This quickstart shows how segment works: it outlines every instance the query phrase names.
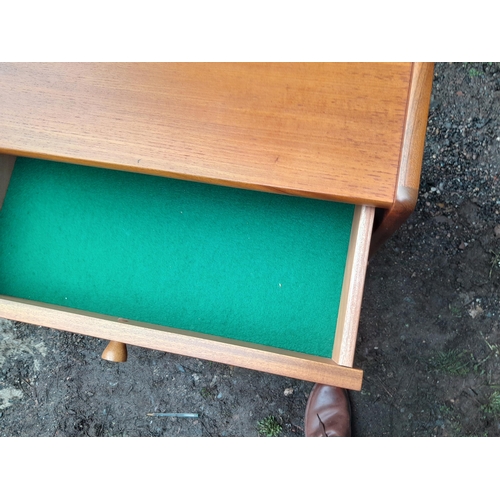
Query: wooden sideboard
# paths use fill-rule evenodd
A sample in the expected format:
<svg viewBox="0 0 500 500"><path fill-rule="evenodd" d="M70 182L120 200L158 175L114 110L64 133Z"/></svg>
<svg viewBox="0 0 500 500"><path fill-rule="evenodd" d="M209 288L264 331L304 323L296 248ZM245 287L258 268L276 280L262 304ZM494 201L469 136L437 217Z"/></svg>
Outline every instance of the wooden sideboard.
<svg viewBox="0 0 500 500"><path fill-rule="evenodd" d="M284 198L297 201L309 199L321 212L334 204L353 205L342 263L327 271L342 277L339 299L332 304L332 346L327 355L289 349L265 339L256 342L239 333L218 335L217 322L206 331L184 329L175 324L143 321L150 316L113 315L114 305L99 311L80 308L77 297L69 308L63 300L49 302L32 298L27 280L16 296L7 293L16 277L24 273L22 258L5 265L0 282L0 317L107 339L120 345L130 344L356 390L362 387L362 371L352 367L368 257L404 222L414 208L418 192L434 65L426 63L264 63L162 64L18 63L0 66L0 208L0 233L4 243L0 255L13 255L21 243L36 249L36 239L27 244L27 231L16 224L37 227L36 213L30 223L17 219L14 196L24 189L25 159L40 161L31 172L56 164L54 172L96 172L95 168L115 171L116 176L108 177L110 193L117 193L127 181L143 185L144 176L155 177L157 186L168 179L194 197L199 196L194 186L207 185L214 189L204 195L217 208L223 203L231 221L231 207L226 203L228 188L237 190L243 205L255 206L261 219L255 222L256 231L269 223L261 204L276 204L285 228L306 227L282 202ZM272 296L286 321L294 302ZM147 192L142 200L129 200L131 211L148 211ZM297 243L293 239L272 253L279 263L281 250ZM44 297L44 277L38 276L39 296ZM196 309L196 295L186 295L192 309ZM290 265L300 267L304 259L299 254ZM123 273L132 277L138 268L123 268ZM305 274L296 284L298 291L306 284ZM292 335L309 335L297 326ZM51 223L50 212L44 216L45 225ZM63 192L74 188L70 179ZM48 194L39 193L40 205ZM115 210L111 200L105 210ZM241 257L226 256L233 263ZM88 228L78 233L85 239ZM249 281L250 273L239 278ZM200 208L200 217L209 209Z"/></svg>

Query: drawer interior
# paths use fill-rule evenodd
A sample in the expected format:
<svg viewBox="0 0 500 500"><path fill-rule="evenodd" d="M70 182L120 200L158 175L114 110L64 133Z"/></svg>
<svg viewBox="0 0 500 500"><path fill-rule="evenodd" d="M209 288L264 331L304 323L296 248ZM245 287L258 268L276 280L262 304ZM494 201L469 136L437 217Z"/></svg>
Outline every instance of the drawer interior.
<svg viewBox="0 0 500 500"><path fill-rule="evenodd" d="M182 329L331 358L354 213L352 205L196 183L149 175L17 157L0 214L0 294L153 324Z"/></svg>

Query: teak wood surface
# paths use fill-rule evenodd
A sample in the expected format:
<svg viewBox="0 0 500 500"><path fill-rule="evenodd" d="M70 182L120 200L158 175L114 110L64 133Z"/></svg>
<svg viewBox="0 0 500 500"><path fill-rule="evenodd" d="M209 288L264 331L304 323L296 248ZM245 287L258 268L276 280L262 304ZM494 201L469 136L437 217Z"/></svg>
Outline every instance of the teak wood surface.
<svg viewBox="0 0 500 500"><path fill-rule="evenodd" d="M166 64L134 63L1 63L0 68L0 107L1 153L143 172L219 184L328 199L388 208L394 201L412 67L411 63L181 63Z"/></svg>
<svg viewBox="0 0 500 500"><path fill-rule="evenodd" d="M336 329L333 348L332 359L337 363L344 366L353 366L357 334L362 302L364 285L373 225L375 208L366 206L357 206L354 214L345 268Z"/></svg>
<svg viewBox="0 0 500 500"><path fill-rule="evenodd" d="M417 194L432 79L432 64L415 63L379 64L86 64L1 64L0 69L0 192L0 207L7 187L15 155L146 173L246 188L336 200L386 209L374 236L373 243L379 244L408 217ZM0 316L121 342L178 353L350 389L361 389L362 372L348 367L352 365L374 209L357 207L345 276L333 360L324 359L200 334L143 324L6 297L0 297Z"/></svg>
<svg viewBox="0 0 500 500"><path fill-rule="evenodd" d="M430 63L415 63L413 66L410 87L401 153L398 172L397 187L393 203L388 209L379 211L375 229L373 234L370 253L374 254L382 245L406 220L414 210L417 200L419 189L426 134L426 129L432 88L434 64Z"/></svg>
<svg viewBox="0 0 500 500"><path fill-rule="evenodd" d="M16 158L13 156L0 154L0 210L1 210L9 184L11 175L13 170Z"/></svg>
<svg viewBox="0 0 500 500"><path fill-rule="evenodd" d="M95 337L204 359L308 381L340 386L348 389L361 390L363 372L357 369L341 366L329 359L240 341L171 328L161 327L63 307L44 304L0 295L0 310L4 318L47 326L60 330L83 334Z"/></svg>

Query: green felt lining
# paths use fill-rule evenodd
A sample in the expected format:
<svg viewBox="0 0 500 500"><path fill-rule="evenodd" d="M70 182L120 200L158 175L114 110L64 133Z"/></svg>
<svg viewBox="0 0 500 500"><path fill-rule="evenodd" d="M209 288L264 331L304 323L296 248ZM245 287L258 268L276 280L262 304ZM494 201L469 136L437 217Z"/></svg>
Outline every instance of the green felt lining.
<svg viewBox="0 0 500 500"><path fill-rule="evenodd" d="M0 294L22 298L151 323L243 340L331 358L339 303L354 207L344 204L244 190L132 173L18 157L0 215Z"/></svg>

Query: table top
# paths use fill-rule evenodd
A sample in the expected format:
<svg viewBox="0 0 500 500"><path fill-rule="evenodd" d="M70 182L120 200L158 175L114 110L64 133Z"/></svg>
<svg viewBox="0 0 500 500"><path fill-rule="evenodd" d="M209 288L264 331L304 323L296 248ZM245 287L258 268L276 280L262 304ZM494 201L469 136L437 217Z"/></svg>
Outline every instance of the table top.
<svg viewBox="0 0 500 500"><path fill-rule="evenodd" d="M259 190L388 207L394 202L413 67L411 63L109 63L1 63L0 68L0 153L49 159L65 162L106 167Z"/></svg>

